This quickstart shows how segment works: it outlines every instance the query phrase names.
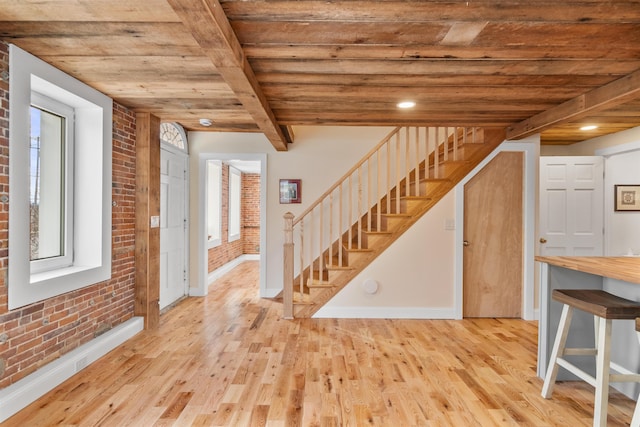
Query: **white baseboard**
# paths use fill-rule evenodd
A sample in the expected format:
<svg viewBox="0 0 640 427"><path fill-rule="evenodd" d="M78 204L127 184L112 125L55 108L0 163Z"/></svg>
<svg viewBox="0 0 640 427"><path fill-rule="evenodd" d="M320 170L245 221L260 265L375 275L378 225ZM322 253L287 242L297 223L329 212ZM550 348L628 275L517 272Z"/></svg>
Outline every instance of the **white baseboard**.
<svg viewBox="0 0 640 427"><path fill-rule="evenodd" d="M263 291L260 296L262 298L273 298L280 294L282 290L282 288L277 289L269 288Z"/></svg>
<svg viewBox="0 0 640 427"><path fill-rule="evenodd" d="M143 330L144 326L144 321L142 317L135 317L120 325L119 325L89 342L57 359L24 378L0 391L0 423L7 419L95 361Z"/></svg>
<svg viewBox="0 0 640 427"><path fill-rule="evenodd" d="M455 319L455 310L451 308L404 307L328 307L324 306L312 318L363 318L378 319L382 318L397 319Z"/></svg>
<svg viewBox="0 0 640 427"><path fill-rule="evenodd" d="M534 320L535 320L539 321L540 319L540 312L539 308L534 310Z"/></svg>
<svg viewBox="0 0 640 427"><path fill-rule="evenodd" d="M260 260L260 254L246 254L238 257L215 270L209 273L207 277L207 284L208 286L213 282L221 277L242 263L246 261Z"/></svg>

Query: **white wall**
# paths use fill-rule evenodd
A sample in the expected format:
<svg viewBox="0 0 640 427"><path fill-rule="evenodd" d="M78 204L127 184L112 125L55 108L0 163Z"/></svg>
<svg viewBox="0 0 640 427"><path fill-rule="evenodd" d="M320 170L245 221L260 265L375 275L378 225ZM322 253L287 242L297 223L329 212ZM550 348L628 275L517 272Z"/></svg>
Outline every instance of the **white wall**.
<svg viewBox="0 0 640 427"><path fill-rule="evenodd" d="M401 236L371 264L359 274L313 317L368 318L454 318L454 286L455 234L453 229L444 229L447 222L455 219L455 199L452 191L414 224L412 228ZM379 284L378 292L372 295L365 292L361 284L368 279L376 280Z"/></svg>
<svg viewBox="0 0 640 427"><path fill-rule="evenodd" d="M267 298L275 295L282 289L283 215L289 210L296 216L301 213L394 128L388 127L296 127L294 131L295 135L295 142L290 144L288 152L277 152L263 135L258 133L233 133L189 132L190 158L190 223L194 225L201 222L199 217L203 213L197 208L202 190L199 180L199 155L207 153L267 153L267 190L265 268L266 281L260 295ZM279 204L278 181L284 179L302 179L302 204ZM206 293L206 275L198 262L192 262L191 268L192 287L199 287L200 291L192 294ZM198 260L198 226L190 227L191 240L190 255L192 260Z"/></svg>
<svg viewBox="0 0 640 427"><path fill-rule="evenodd" d="M640 133L636 141L596 151L596 154L604 156L605 173L604 188L605 236L605 254L611 256L629 255L629 253L640 256L640 212L614 211L614 186L622 184L640 185Z"/></svg>

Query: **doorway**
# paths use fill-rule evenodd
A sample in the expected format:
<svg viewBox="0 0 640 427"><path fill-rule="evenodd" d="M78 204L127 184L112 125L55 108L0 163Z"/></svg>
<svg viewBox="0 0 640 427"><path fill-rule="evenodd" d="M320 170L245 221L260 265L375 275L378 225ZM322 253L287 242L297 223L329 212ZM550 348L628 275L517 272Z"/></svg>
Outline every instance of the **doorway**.
<svg viewBox="0 0 640 427"><path fill-rule="evenodd" d="M604 159L599 156L550 156L540 158L540 221L539 254L543 256L601 256L603 252L604 228L603 208L604 178Z"/></svg>
<svg viewBox="0 0 640 427"><path fill-rule="evenodd" d="M197 257L190 294L196 296L205 296L208 292L209 284L229 271L245 260L259 259L260 283L260 295L265 297L266 283L266 258L265 254L266 240L266 215L267 173L266 154L262 153L201 153L198 157L198 205L191 208L197 211L197 217L198 225L195 239L197 251L193 255ZM210 251L215 251L217 243L211 241L210 237L209 222L208 183L207 170L211 161L219 162L223 171L225 168L238 170L243 174L259 175L259 195L254 199L254 203L259 205L259 225L250 225L251 230L243 230L243 235L250 231L257 234L247 244L258 253L242 255L220 267L216 266L215 271L210 271L209 255ZM226 191L222 198L225 206L221 206L220 219L224 223L222 216L227 215L228 209L226 199L228 195ZM220 238L220 244L228 243L232 238L228 238L227 231L222 227ZM243 223L248 215L243 214Z"/></svg>
<svg viewBox="0 0 640 427"><path fill-rule="evenodd" d="M463 286L463 317L503 317L522 318L523 264L524 232L523 227L523 188L524 154L520 152L504 151L498 154L464 186L464 209Z"/></svg>

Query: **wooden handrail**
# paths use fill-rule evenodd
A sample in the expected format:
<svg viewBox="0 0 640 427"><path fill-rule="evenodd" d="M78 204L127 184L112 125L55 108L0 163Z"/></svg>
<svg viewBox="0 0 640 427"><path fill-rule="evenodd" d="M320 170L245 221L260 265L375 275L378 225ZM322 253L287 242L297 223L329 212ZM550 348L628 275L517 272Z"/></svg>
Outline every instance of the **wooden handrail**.
<svg viewBox="0 0 640 427"><path fill-rule="evenodd" d="M385 137L356 164L346 173L342 177L337 180L335 184L326 191L312 204L294 220L293 225L294 226L303 218L316 207L345 180L359 168L382 146L397 132L402 128L397 127Z"/></svg>

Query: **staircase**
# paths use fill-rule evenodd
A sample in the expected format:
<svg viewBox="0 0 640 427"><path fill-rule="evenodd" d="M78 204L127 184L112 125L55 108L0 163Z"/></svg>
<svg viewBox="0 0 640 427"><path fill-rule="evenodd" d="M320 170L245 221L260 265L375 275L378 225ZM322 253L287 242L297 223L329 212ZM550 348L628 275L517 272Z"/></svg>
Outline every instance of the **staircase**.
<svg viewBox="0 0 640 427"><path fill-rule="evenodd" d="M285 214L285 221L283 309L283 317L288 318L310 317L327 302L443 197L496 147L504 140L504 130L454 127L397 127L296 219L291 213Z"/></svg>

